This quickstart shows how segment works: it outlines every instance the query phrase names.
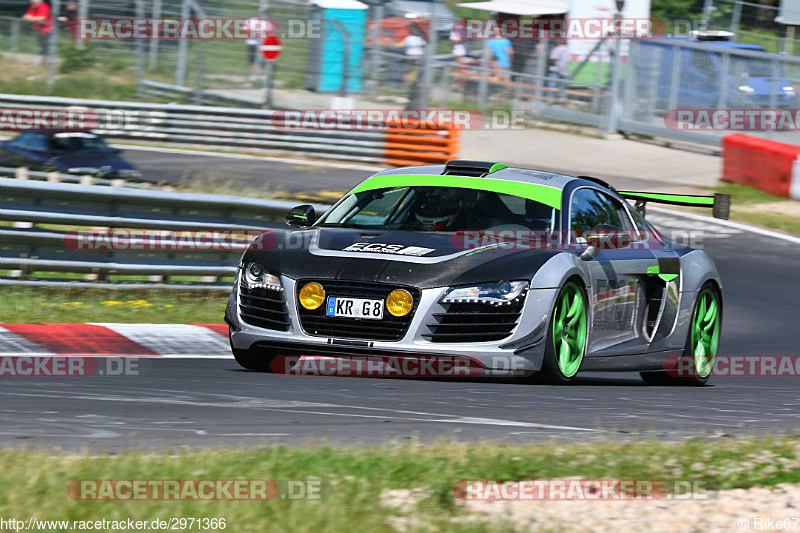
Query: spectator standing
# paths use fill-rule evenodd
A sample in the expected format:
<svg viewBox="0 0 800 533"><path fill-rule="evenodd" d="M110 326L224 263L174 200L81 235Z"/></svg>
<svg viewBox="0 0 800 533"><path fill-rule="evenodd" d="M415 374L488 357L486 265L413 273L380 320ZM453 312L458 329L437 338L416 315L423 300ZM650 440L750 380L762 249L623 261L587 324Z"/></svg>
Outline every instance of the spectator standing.
<svg viewBox="0 0 800 533"><path fill-rule="evenodd" d="M550 62L548 86L552 88L558 88L562 89L557 93L560 100L566 100L567 96L565 90L566 82L569 72L569 66L571 62L571 53L568 47L565 39L559 39L550 54Z"/></svg>
<svg viewBox="0 0 800 533"><path fill-rule="evenodd" d="M469 52L469 44L467 40L468 35L466 21L465 19L458 19L454 25L449 37L450 40L453 44L453 54L456 62L463 63L468 60Z"/></svg>
<svg viewBox="0 0 800 533"><path fill-rule="evenodd" d="M504 37L498 32L487 42L487 52L490 56L491 64L492 68L500 71L499 75L501 79L506 79L511 66L514 51L510 40Z"/></svg>
<svg viewBox="0 0 800 533"><path fill-rule="evenodd" d="M418 35L412 33L405 37L402 43L405 49L406 61L406 72L404 76L404 81L412 84L417 81L419 69L423 58L425 54L425 49L427 44L425 39Z"/></svg>
<svg viewBox="0 0 800 533"><path fill-rule="evenodd" d="M30 4L26 12L23 16L23 20L33 22L32 27L37 31L40 47L40 53L42 57L42 64L46 62L50 35L54 28L52 14L50 6L41 0L30 0Z"/></svg>
<svg viewBox="0 0 800 533"><path fill-rule="evenodd" d="M77 3L73 2L68 2L65 7L63 13L60 14L58 18L58 22L64 24L68 28L72 25L74 25L78 17L78 7Z"/></svg>
<svg viewBox="0 0 800 533"><path fill-rule="evenodd" d="M246 42L248 49L248 59L250 66L250 81L258 80L261 74L261 64L260 60L259 47L266 37L269 24L260 14L256 14L256 16L249 18L246 22L247 37Z"/></svg>

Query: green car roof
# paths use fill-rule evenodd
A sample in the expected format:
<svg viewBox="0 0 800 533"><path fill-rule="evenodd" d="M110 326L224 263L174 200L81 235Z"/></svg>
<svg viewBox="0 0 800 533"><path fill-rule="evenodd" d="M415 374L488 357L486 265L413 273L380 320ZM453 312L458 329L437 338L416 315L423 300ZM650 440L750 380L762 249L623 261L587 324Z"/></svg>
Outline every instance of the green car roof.
<svg viewBox="0 0 800 533"><path fill-rule="evenodd" d="M511 195L533 200L559 210L561 206L562 189L539 184L505 179L499 179L442 175L410 174L383 174L370 177L347 194L355 194L360 192L387 188L416 186L449 187L488 191L498 193Z"/></svg>

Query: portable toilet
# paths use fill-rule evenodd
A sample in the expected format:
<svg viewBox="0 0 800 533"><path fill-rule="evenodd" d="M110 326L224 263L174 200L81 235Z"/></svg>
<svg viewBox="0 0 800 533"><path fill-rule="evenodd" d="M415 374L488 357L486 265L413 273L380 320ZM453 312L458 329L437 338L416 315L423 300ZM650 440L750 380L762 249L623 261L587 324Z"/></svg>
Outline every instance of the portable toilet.
<svg viewBox="0 0 800 533"><path fill-rule="evenodd" d="M367 25L367 5L357 0L313 0L310 20L315 22L309 27L321 29L309 37L309 50L306 80L306 89L322 92L340 92L346 79L346 93L362 92L362 70L363 46ZM345 69L345 57L347 57L347 69Z"/></svg>

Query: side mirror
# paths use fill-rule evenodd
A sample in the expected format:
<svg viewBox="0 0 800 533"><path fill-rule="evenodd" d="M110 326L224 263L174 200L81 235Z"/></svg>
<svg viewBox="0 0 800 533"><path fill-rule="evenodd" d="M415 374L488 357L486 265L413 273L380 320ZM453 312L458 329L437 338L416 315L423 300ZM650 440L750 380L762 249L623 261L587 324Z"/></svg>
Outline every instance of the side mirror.
<svg viewBox="0 0 800 533"><path fill-rule="evenodd" d="M307 205L301 205L293 208L286 214L286 224L291 226L306 227L313 225L316 220L314 206L305 204Z"/></svg>
<svg viewBox="0 0 800 533"><path fill-rule="evenodd" d="M599 249L593 246L589 246L581 253L580 258L583 261L589 261L597 258L599 254Z"/></svg>
<svg viewBox="0 0 800 533"><path fill-rule="evenodd" d="M631 233L618 227L607 225L598 225L585 234L588 246L599 250L606 249L612 249L623 248L629 245L633 239Z"/></svg>

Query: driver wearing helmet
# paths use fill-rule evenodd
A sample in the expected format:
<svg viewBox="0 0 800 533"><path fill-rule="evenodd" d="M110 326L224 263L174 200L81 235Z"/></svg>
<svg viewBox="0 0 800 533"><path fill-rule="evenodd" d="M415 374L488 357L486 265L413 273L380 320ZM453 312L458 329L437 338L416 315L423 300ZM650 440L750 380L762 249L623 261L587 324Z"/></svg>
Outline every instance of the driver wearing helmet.
<svg viewBox="0 0 800 533"><path fill-rule="evenodd" d="M460 219L463 212L460 199L450 191L440 189L436 189L426 193L420 200L415 211L415 229L425 231L448 231L457 228L461 223Z"/></svg>

